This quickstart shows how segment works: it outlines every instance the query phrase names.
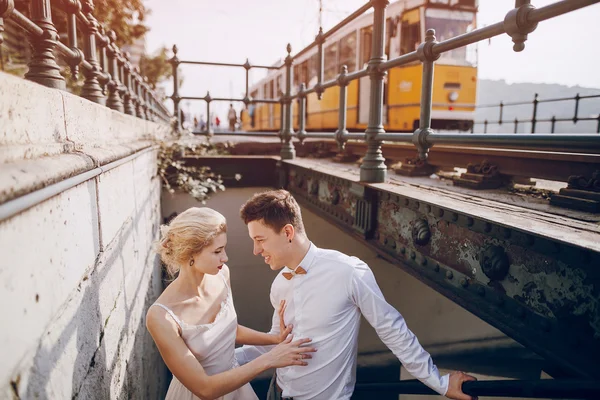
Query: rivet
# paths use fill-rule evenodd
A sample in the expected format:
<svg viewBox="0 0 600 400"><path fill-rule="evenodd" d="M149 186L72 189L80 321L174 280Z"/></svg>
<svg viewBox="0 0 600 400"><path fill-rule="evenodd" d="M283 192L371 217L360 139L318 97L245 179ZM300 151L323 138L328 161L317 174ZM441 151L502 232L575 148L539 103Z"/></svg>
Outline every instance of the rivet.
<svg viewBox="0 0 600 400"><path fill-rule="evenodd" d="M466 287L468 286L468 282L466 278L461 278L460 281L459 280L461 286Z"/></svg>
<svg viewBox="0 0 600 400"><path fill-rule="evenodd" d="M474 219L472 217L468 217L467 222L467 224L469 227L474 225Z"/></svg>
<svg viewBox="0 0 600 400"><path fill-rule="evenodd" d="M491 232L492 228L492 225L490 223L486 223L484 229L485 232L487 233Z"/></svg>
<svg viewBox="0 0 600 400"><path fill-rule="evenodd" d="M451 271L447 271L446 273L446 277L449 279L453 279L453 272Z"/></svg>
<svg viewBox="0 0 600 400"><path fill-rule="evenodd" d="M456 222L457 221L459 217L457 213L453 213L452 216L452 221Z"/></svg>
<svg viewBox="0 0 600 400"><path fill-rule="evenodd" d="M431 212L432 208L431 205L428 205L426 206L427 212Z"/></svg>
<svg viewBox="0 0 600 400"><path fill-rule="evenodd" d="M434 270L435 272L439 272L440 268L439 264L436 263L435 267L434 265Z"/></svg>
<svg viewBox="0 0 600 400"><path fill-rule="evenodd" d="M438 211L438 215L439 217L443 217L444 215L444 210L440 208Z"/></svg>
<svg viewBox="0 0 600 400"><path fill-rule="evenodd" d="M423 257L422 262L421 260L421 265L426 266L428 262L427 258Z"/></svg>
<svg viewBox="0 0 600 400"><path fill-rule="evenodd" d="M413 250L413 252L411 252L410 257L413 261L414 260L416 259L416 254Z"/></svg>
<svg viewBox="0 0 600 400"><path fill-rule="evenodd" d="M477 290L478 295L483 296L481 297L485 296L485 291L484 287L480 286L479 287L478 285Z"/></svg>

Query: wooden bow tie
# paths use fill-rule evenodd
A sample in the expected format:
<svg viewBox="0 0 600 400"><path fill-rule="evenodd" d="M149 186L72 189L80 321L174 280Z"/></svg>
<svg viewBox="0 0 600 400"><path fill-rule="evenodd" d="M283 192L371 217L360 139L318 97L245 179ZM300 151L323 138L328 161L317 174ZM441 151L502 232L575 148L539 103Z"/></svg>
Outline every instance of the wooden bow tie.
<svg viewBox="0 0 600 400"><path fill-rule="evenodd" d="M296 269L290 272L283 272L282 274L287 280L291 280L295 275L300 275L305 274L307 273L305 269L304 269L300 266L299 265Z"/></svg>

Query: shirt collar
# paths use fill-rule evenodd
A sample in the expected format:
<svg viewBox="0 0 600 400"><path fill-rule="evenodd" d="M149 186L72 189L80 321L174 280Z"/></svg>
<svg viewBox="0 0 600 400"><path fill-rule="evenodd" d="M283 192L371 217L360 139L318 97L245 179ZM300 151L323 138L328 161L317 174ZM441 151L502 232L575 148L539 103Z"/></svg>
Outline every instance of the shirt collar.
<svg viewBox="0 0 600 400"><path fill-rule="evenodd" d="M298 265L298 266L302 266L304 270L308 271L316 255L318 249L311 241L309 247L309 248L306 254L302 260ZM293 271L298 267L296 265L296 267L292 269L286 266L286 268L287 268Z"/></svg>

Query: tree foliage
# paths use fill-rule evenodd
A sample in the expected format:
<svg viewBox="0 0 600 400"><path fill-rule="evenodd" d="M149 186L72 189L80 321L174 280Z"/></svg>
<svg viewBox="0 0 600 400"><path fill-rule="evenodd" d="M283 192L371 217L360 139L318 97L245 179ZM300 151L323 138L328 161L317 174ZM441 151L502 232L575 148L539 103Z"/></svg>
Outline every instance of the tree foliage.
<svg viewBox="0 0 600 400"><path fill-rule="evenodd" d="M147 77L150 85L154 89L162 81L171 77L172 75L172 66L168 63L169 57L168 50L166 47L162 47L152 55L143 55L140 60L140 70L141 74Z"/></svg>

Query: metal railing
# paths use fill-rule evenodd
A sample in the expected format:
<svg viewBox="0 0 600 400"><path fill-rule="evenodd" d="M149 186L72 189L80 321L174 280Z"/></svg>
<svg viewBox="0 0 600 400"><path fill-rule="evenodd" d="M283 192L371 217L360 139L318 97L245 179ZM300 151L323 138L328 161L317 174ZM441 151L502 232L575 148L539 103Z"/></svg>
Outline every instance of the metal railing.
<svg viewBox="0 0 600 400"><path fill-rule="evenodd" d="M147 80L129 60L129 55L121 50L116 43L117 37L114 31L106 32L94 16L94 0L63 0L55 4L67 15L67 24L68 44L61 42L51 16L51 0L31 0L30 5L31 19L15 9L14 0L0 0L0 46L3 42L4 20L9 18L28 33L32 46L32 55L25 78L48 87L66 90L66 82L61 73L54 54L56 50L69 67L73 78L78 78L81 69L85 79L80 96L93 102L107 106L111 109L144 119L154 121L170 121L171 116L159 97L151 88ZM78 32L83 35L84 50L78 48Z"/></svg>
<svg viewBox="0 0 600 400"><path fill-rule="evenodd" d="M273 99L250 99L249 94L249 73L252 68L267 69L277 70L281 67L275 66L252 65L247 58L244 64L227 63L192 61L180 60L177 55L178 49L175 44L172 49L173 51L173 56L169 61L172 66L173 74L173 94L169 97L173 100L174 106L174 113L177 117L178 123L177 127L181 128L182 124L179 105L182 100L200 100L206 102L207 124L207 128L204 133L210 134L214 133L211 126L210 119L210 103L214 101L242 102L246 105L253 103L281 103L281 93L279 100ZM245 94L244 98L212 98L209 91L204 97L186 96L180 96L179 91L178 68L180 64L185 64L211 66L240 67L246 70L245 79Z"/></svg>
<svg viewBox="0 0 600 400"><path fill-rule="evenodd" d="M480 396L493 397L548 398L557 399L561 398L568 399L586 399L590 400L600 398L600 382L587 380L548 379L540 380L513 380L491 381L471 381L463 383L462 389L465 394L475 397ZM417 380L406 380L401 382L357 384L354 392L367 392L371 394L379 393L425 395L436 395L437 393Z"/></svg>
<svg viewBox="0 0 600 400"><path fill-rule="evenodd" d="M484 129L483 133L487 133L487 129L489 125L514 124L514 133L518 132L519 123L531 123L531 133L535 133L538 123L551 123L550 133L555 133L556 122L571 122L574 124L581 121L597 121L596 132L600 134L600 107L598 113L595 117L583 117L579 116L579 109L580 101L597 98L600 99L600 94L596 95L587 95L581 96L578 94L573 97L544 99L538 100L538 94L536 93L532 102L509 102L505 103L481 105L477 106L479 109L486 108L499 108L499 116L497 120L492 120L486 119L482 121L475 121L471 130L473 134L475 125L483 125ZM538 118L538 104L557 102L565 102L568 101L574 101L574 110L573 117L569 118L559 117L557 118L555 114L550 118ZM504 115L504 107L512 107L525 106L532 105L532 115L531 119L524 119L520 120L517 118L511 121L503 119Z"/></svg>
<svg viewBox="0 0 600 400"><path fill-rule="evenodd" d="M537 9L527 0L515 0L515 8L509 11L502 21L437 43L434 29L427 30L425 40L416 50L390 60L385 59L384 47L386 11L388 0L372 0L325 33L320 29L315 41L293 57L289 46L283 67L287 70L285 91L278 102L282 104L282 121L280 135L282 140L281 157L285 159L295 158L293 136L302 141L307 138L333 138L337 140L339 150L343 151L348 140L366 140L367 150L360 168L360 180L364 182L385 182L387 171L381 149L382 141L413 143L417 149L417 156L412 162L426 174L430 174L431 168L427 162L431 147L438 144L464 145L467 141L474 144L506 146L524 148L532 145L559 148L575 144L583 147L600 148L600 134L536 134L535 138L520 134L448 134L434 133L431 127L433 76L436 61L443 53L507 33L514 43L513 50L519 52L524 50L527 36L535 30L539 22L600 2L600 0L563 0ZM384 77L389 69L409 64L420 60L423 69L422 80L420 125L414 133L386 133L383 126ZM340 73L336 78L324 82L324 58L323 47L325 40L335 32L355 19L373 7L373 28L371 56L366 68L350 73L342 66ZM320 100L323 91L336 86L340 89L339 110L339 124L336 133L306 132L305 125L306 95L315 92ZM347 85L352 81L369 75L371 81L368 125L364 134L349 133L346 128ZM315 46L318 47L317 85L309 88L302 84L297 92L292 94L293 60ZM298 101L299 123L298 133L293 131L292 100ZM253 99L247 99L250 104Z"/></svg>

